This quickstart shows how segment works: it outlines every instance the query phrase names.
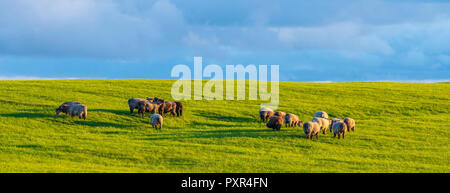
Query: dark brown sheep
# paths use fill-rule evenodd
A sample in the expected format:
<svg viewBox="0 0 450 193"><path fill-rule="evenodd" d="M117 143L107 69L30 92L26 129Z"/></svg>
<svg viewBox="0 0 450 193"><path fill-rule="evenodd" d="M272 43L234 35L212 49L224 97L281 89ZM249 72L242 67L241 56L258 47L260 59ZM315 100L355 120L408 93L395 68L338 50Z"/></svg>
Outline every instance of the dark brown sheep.
<svg viewBox="0 0 450 193"><path fill-rule="evenodd" d="M273 114L276 116L281 116L283 119L284 120L286 113L281 111L278 111Z"/></svg>
<svg viewBox="0 0 450 193"><path fill-rule="evenodd" d="M259 109L259 114L261 121L266 122L264 121L268 121L270 117L274 115L274 111L272 109L264 107L263 107Z"/></svg>
<svg viewBox="0 0 450 193"><path fill-rule="evenodd" d="M279 131L282 125L283 125L283 121L284 121L282 117L280 116L275 116L275 115L271 117L270 118L267 124L265 125L269 128L273 128L271 129Z"/></svg>
<svg viewBox="0 0 450 193"><path fill-rule="evenodd" d="M177 117L180 116L182 116L183 110L183 104L181 102L175 101L176 107L176 111Z"/></svg>
<svg viewBox="0 0 450 193"><path fill-rule="evenodd" d="M303 129L306 136L306 139L312 139L313 136L316 136L316 139L318 139L318 135L320 131L320 127L319 123L312 121L310 122L305 122L303 125Z"/></svg>
<svg viewBox="0 0 450 193"><path fill-rule="evenodd" d="M164 102L159 101L162 102L158 104L160 104L159 107L158 111L160 115L164 116L165 113L170 113L174 116L176 116L176 106L177 106L175 102L169 101L162 101Z"/></svg>
<svg viewBox="0 0 450 193"><path fill-rule="evenodd" d="M334 123L332 127L334 134L334 136L335 138L337 134L339 140L342 135L343 140L345 137L345 135L347 131L347 126L344 122L340 122L338 121Z"/></svg>
<svg viewBox="0 0 450 193"><path fill-rule="evenodd" d="M157 110L160 105L154 102L150 102L146 100L142 101L141 100L138 104L138 114L140 114L142 119L145 115L145 112L151 112L152 114L156 113Z"/></svg>
<svg viewBox="0 0 450 193"><path fill-rule="evenodd" d="M134 109L138 109L139 107L139 102L143 101L147 101L146 99L136 98L132 98L128 100L128 102L130 110L130 114L132 114L134 110Z"/></svg>
<svg viewBox="0 0 450 193"><path fill-rule="evenodd" d="M334 123L339 122L344 122L344 119L342 118L333 118L332 120L331 118L330 132L332 132L332 128Z"/></svg>

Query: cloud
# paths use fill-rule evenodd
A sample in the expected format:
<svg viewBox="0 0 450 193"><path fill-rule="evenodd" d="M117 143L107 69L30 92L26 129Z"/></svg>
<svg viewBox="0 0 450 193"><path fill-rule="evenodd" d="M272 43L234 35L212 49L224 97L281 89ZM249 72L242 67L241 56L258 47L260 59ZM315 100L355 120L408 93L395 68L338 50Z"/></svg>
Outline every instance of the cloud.
<svg viewBox="0 0 450 193"><path fill-rule="evenodd" d="M334 72L341 72L345 77L336 77L334 81L345 80L359 80L421 78L448 78L450 45L442 42L450 42L450 3L443 1L392 1L370 0L366 1L342 0L306 2L296 1L250 0L245 2L234 0L219 2L204 0L191 1L177 0L104 0L100 1L84 0L73 1L69 0L17 0L13 1L0 1L0 58L6 56L7 60L0 60L3 75L19 75L51 77L61 74L70 77L168 77L171 66L182 63L191 65L193 56L204 56L204 61L221 65L230 64L279 64L283 79L292 80L322 81L322 74L332 77Z"/></svg>

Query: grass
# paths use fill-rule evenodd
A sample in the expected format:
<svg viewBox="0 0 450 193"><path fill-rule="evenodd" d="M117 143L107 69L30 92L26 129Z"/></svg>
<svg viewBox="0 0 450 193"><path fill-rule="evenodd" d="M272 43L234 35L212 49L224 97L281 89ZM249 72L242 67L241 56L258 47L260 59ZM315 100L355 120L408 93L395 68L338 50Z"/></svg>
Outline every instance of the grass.
<svg viewBox="0 0 450 193"><path fill-rule="evenodd" d="M185 107L184 117L165 116L163 131L154 131L148 123L148 118L140 119L137 114L129 115L127 100L132 97L160 97L171 100L170 90L173 80L55 80L49 81L0 81L0 172L446 172L450 172L449 155L449 136L450 83L382 83L376 82L354 83L280 83L280 110L297 114L304 121L310 121L315 111L324 110L332 117L353 117L356 121L356 132L352 132L343 140L338 140L330 135L320 136L318 140L306 140L301 128L283 128L278 132L267 128L258 121L258 110L262 101L184 101ZM79 101L88 105L89 112L87 121L55 115L55 109L65 101Z"/></svg>

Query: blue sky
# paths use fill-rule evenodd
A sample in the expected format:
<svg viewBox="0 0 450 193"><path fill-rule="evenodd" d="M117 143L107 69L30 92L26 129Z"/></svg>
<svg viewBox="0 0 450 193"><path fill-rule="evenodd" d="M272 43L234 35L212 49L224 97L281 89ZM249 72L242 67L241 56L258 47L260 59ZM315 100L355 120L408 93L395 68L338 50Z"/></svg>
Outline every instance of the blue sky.
<svg viewBox="0 0 450 193"><path fill-rule="evenodd" d="M450 1L392 0L388 1L370 0L359 1L345 0L310 1L236 0L219 1L201 0L95 0L0 0L0 79L92 78L134 78L169 79L171 68L178 64L193 65L193 56L203 56L203 65L212 64L223 65L274 64L280 65L280 81L371 81L384 80L399 81L450 80Z"/></svg>

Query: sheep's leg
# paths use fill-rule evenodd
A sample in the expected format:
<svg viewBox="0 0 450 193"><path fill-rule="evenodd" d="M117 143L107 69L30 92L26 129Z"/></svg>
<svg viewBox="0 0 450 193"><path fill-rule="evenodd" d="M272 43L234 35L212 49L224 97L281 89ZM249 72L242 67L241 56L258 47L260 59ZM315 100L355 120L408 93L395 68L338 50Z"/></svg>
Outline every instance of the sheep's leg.
<svg viewBox="0 0 450 193"><path fill-rule="evenodd" d="M316 135L316 140L318 140L318 132Z"/></svg>
<svg viewBox="0 0 450 193"><path fill-rule="evenodd" d="M334 139L336 137L336 133L334 133Z"/></svg>
<svg viewBox="0 0 450 193"><path fill-rule="evenodd" d="M130 107L130 114L133 114L134 108Z"/></svg>
<svg viewBox="0 0 450 193"><path fill-rule="evenodd" d="M342 136L343 140L345 137L345 133L343 133Z"/></svg>

